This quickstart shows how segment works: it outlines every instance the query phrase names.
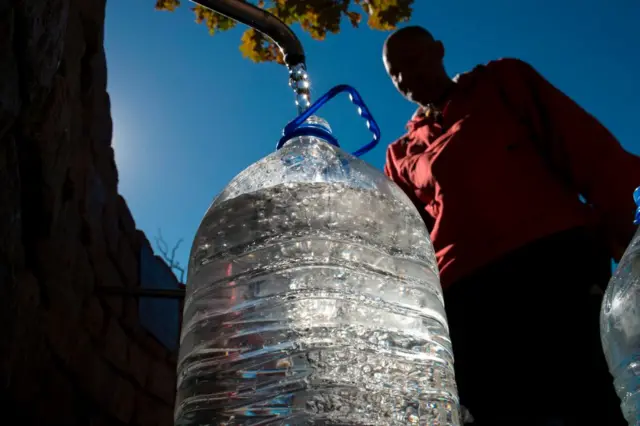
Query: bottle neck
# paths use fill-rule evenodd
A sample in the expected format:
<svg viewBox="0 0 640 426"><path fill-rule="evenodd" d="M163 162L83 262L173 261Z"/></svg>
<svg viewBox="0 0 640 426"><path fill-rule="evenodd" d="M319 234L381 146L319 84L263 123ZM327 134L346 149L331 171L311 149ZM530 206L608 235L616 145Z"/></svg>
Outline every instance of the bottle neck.
<svg viewBox="0 0 640 426"><path fill-rule="evenodd" d="M310 120L281 138L276 149L279 149L288 144L294 140L298 140L302 141L309 140L318 139L336 147L340 147L339 143L332 133L329 126L318 120Z"/></svg>
<svg viewBox="0 0 640 426"><path fill-rule="evenodd" d="M332 143L332 141L318 135L302 135L293 137L287 140L280 148L289 147L287 146L296 145L302 147L320 143L325 143L329 145L338 147L337 144Z"/></svg>

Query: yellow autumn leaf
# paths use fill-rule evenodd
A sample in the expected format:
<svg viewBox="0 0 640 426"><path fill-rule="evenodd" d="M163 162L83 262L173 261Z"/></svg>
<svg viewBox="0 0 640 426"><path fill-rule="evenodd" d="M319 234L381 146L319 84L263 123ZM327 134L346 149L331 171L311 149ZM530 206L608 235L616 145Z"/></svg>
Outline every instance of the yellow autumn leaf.
<svg viewBox="0 0 640 426"><path fill-rule="evenodd" d="M386 31L394 30L398 24L408 21L411 17L414 0L253 0L255 1L239 0L248 2L269 11L288 25L297 24L315 40L324 40L328 33L339 34L344 17L354 27L359 27L364 15L368 15L367 24L372 29ZM242 34L240 49L243 56L255 62L271 62L284 63L282 54L275 44L253 29L248 29ZM235 26L236 22L201 6L192 7L197 23L206 25L211 35L229 30ZM180 0L156 0L156 10L174 11L180 5Z"/></svg>

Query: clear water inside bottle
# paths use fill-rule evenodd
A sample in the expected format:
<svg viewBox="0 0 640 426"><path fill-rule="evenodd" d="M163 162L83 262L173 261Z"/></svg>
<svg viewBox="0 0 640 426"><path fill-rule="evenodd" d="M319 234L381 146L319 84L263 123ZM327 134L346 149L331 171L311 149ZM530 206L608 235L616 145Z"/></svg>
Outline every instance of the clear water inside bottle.
<svg viewBox="0 0 640 426"><path fill-rule="evenodd" d="M190 272L190 293L186 304L179 370L177 424L192 425L219 424L237 425L284 424L459 425L451 349L436 268L430 256L430 243L420 216L405 205L380 193L332 183L289 183L238 196L212 208L202 222Z"/></svg>

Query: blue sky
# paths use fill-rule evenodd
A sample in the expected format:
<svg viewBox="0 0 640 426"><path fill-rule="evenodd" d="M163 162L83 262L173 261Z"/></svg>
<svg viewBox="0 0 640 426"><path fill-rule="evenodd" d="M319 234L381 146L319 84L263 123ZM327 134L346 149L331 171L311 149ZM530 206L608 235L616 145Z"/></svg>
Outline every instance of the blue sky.
<svg viewBox="0 0 640 426"><path fill-rule="evenodd" d="M201 219L215 195L242 169L272 152L283 126L296 115L285 68L274 64L255 64L241 57L238 47L243 27L210 38L205 27L195 23L187 1L174 13L154 11L154 0L108 0L105 42L114 128L113 142L120 178L119 191L126 199L138 226L153 241L159 227L170 246L181 238L185 238L177 257L186 266L191 242ZM502 57L515 57L528 61L547 78L602 121L629 151L640 154L638 123L640 119L640 4L635 0L598 1L592 0L490 0L485 2L417 0L411 23L425 26L446 45L446 67L451 75L471 69L474 65ZM318 43L296 29L306 49L314 92L317 96L337 84L345 83L357 87L381 127L383 143L363 158L376 166L383 167L386 144L403 134L404 125L415 108L400 97L386 77L379 54L386 34L363 27L353 30L346 22L342 32ZM346 97L333 100L321 113L330 123L345 149L354 151L371 137Z"/></svg>

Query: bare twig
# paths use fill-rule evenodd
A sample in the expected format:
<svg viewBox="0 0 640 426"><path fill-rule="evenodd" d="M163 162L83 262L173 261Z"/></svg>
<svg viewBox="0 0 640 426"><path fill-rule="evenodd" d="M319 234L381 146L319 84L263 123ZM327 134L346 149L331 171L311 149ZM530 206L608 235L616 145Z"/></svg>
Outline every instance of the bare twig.
<svg viewBox="0 0 640 426"><path fill-rule="evenodd" d="M167 244L163 237L160 229L158 229L158 234L155 238L156 243L157 247L163 258L171 269L180 272L179 279L180 283L184 283L184 276L185 270L175 258L176 252L183 240L184 239L179 239L172 249L171 251L171 255L169 255L168 245Z"/></svg>

